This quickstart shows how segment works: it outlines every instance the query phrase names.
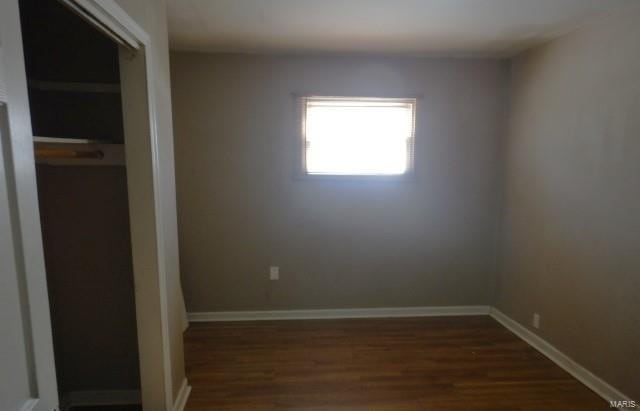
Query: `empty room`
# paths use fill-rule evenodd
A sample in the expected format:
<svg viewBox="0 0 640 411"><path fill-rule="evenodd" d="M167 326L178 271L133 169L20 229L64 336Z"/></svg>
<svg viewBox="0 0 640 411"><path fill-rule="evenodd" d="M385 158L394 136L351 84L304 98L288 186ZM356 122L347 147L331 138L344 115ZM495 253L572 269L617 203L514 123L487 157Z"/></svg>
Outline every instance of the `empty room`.
<svg viewBox="0 0 640 411"><path fill-rule="evenodd" d="M630 410L640 408L640 3L630 0L0 0L0 250L1 264L0 411L415 410Z"/></svg>

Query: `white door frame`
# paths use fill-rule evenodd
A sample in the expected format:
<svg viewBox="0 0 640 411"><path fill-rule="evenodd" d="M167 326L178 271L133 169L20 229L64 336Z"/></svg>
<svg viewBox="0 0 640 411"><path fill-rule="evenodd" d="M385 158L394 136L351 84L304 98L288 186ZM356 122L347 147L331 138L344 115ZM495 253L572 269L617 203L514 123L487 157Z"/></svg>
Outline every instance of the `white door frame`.
<svg viewBox="0 0 640 411"><path fill-rule="evenodd" d="M154 58L150 35L112 0L71 0L90 17L120 38L131 49L138 49L135 53L122 50L120 56L125 133L125 144L131 227L142 400L144 409L151 411L170 411L173 407L172 380L166 282L164 226L161 215L159 166L155 90ZM19 275L24 276L28 299L25 303L29 312L30 349L32 356L32 398L25 409L37 411L50 411L59 405L54 362L52 339L35 173L35 161L19 17L18 0L1 0L0 5L0 35L4 76L6 83L10 160L5 163L5 169L13 186L11 202L17 211L18 257Z"/></svg>

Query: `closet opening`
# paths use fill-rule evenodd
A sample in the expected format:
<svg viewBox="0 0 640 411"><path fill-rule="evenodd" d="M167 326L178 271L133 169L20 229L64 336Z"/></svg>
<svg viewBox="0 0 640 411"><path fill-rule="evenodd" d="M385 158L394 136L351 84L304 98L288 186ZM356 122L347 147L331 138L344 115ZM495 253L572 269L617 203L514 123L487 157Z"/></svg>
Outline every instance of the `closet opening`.
<svg viewBox="0 0 640 411"><path fill-rule="evenodd" d="M68 6L57 0L19 0L35 155L40 214L53 336L58 391L62 410L108 409L113 410L140 410L140 371L134 286L122 99L119 63L120 45L86 21Z"/></svg>

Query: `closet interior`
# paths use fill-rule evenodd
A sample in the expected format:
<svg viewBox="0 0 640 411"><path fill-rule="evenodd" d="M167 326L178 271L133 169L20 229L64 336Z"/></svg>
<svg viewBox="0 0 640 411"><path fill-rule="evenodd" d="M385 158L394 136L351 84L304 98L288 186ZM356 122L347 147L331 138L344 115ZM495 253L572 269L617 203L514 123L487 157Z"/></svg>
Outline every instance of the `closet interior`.
<svg viewBox="0 0 640 411"><path fill-rule="evenodd" d="M59 393L63 408L72 410L93 409L84 407L108 406L112 409L140 409L140 379L126 171L125 164L123 119L119 72L119 45L82 18L60 0L20 0L21 20L33 134L40 210Z"/></svg>

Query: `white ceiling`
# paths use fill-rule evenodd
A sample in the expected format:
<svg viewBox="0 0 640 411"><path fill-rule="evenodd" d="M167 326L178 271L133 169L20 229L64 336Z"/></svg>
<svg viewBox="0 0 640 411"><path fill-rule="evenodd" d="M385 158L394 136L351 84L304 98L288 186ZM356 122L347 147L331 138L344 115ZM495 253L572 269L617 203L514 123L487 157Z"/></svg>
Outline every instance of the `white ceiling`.
<svg viewBox="0 0 640 411"><path fill-rule="evenodd" d="M480 55L509 55L563 34L598 15L629 4L638 4L638 0L168 0L169 27L171 48L181 50L275 53L331 52L422 54Z"/></svg>

